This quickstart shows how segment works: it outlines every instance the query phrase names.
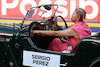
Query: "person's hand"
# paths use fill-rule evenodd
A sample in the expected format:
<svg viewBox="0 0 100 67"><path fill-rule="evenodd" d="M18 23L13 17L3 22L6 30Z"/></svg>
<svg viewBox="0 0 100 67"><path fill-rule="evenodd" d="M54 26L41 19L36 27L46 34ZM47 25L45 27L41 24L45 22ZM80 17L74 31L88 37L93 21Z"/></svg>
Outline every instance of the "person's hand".
<svg viewBox="0 0 100 67"><path fill-rule="evenodd" d="M32 31L33 35L38 36L36 35L41 35L40 31L38 30L34 30Z"/></svg>
<svg viewBox="0 0 100 67"><path fill-rule="evenodd" d="M39 36L40 35L38 30L32 30L30 33L30 37Z"/></svg>

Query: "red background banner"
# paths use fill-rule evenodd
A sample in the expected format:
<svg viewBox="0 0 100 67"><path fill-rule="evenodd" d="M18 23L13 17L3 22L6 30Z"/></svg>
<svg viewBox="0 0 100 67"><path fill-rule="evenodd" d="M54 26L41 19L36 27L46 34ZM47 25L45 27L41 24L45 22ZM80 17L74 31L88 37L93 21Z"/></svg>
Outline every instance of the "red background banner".
<svg viewBox="0 0 100 67"><path fill-rule="evenodd" d="M59 10L58 8L57 14L63 16L66 21L70 21L71 16L73 12L76 7L80 7L85 9L87 13L86 21L96 21L100 22L100 0L0 0L0 16L1 20L3 18L10 18L19 19L23 19L25 15L25 14L28 9L29 8L33 6L35 6L43 4L58 4L59 6ZM53 11L52 9L50 13L48 12L45 14L40 18L38 18L39 20L40 19L44 17L47 19L51 17L52 16L55 9L55 8L54 6ZM37 17L41 15L40 13L44 11L42 8L40 9L38 9L36 13L33 17L35 19L37 19L37 18Z"/></svg>

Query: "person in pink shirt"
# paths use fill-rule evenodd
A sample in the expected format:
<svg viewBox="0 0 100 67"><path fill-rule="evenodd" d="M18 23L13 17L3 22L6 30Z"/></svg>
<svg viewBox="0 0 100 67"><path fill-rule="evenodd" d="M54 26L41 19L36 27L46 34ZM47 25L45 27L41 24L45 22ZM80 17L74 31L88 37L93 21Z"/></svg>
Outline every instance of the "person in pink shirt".
<svg viewBox="0 0 100 67"><path fill-rule="evenodd" d="M54 38L54 39L51 43L48 49L54 51L60 52L65 51L71 51L76 44L84 37L90 36L91 34L91 30L85 22L84 19L85 21L86 15L86 11L84 9L80 8L76 8L72 15L71 20L71 21L75 23L69 28L65 30L56 31L52 31L51 29L51 31L37 30L33 30L33 34L37 34L37 35L41 34L50 36L55 37L68 37L68 41L67 42L63 42L58 38ZM72 49L69 49L68 45L69 46L70 43Z"/></svg>

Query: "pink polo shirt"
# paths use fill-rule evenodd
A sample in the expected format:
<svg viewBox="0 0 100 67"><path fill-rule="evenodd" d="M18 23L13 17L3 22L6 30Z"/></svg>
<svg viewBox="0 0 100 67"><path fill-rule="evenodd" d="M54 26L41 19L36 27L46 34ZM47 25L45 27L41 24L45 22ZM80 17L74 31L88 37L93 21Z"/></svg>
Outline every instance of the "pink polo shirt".
<svg viewBox="0 0 100 67"><path fill-rule="evenodd" d="M69 37L69 41L64 43L58 38L55 38L52 42L48 49L54 51L60 52L66 50L68 50L68 45L71 44L72 48L82 39L80 38L86 37L90 35L91 35L91 30L85 22L78 22L80 23L76 23L72 25L73 26L68 29L74 29L78 35L80 39L72 38L74 37Z"/></svg>
<svg viewBox="0 0 100 67"><path fill-rule="evenodd" d="M76 23L72 25L73 26L69 28L72 29L74 29L78 35L80 39L72 38L74 37L69 37L69 40L72 47L73 48L80 40L81 39L84 37L86 37L90 35L91 35L91 30L85 22L78 22L80 23Z"/></svg>

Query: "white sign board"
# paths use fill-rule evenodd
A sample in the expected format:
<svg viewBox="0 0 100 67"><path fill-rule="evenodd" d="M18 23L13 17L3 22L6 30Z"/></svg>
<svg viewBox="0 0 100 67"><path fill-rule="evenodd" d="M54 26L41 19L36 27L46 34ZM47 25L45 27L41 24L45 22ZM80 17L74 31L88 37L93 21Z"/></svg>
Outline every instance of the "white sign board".
<svg viewBox="0 0 100 67"><path fill-rule="evenodd" d="M23 50L23 66L27 66L36 67L60 67L60 55L49 54L45 53L36 52Z"/></svg>

